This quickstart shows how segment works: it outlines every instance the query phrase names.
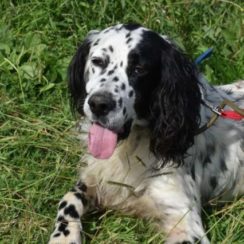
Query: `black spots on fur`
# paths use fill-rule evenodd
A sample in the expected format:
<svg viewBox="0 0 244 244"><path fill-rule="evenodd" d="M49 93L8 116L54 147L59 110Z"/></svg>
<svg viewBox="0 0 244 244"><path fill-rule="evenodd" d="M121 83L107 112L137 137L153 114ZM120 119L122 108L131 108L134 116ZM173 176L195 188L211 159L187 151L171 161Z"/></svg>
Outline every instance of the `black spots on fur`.
<svg viewBox="0 0 244 244"><path fill-rule="evenodd" d="M64 209L64 213L65 215L69 215L73 218L79 218L79 215L74 205L72 204L69 205L69 206ZM75 194L77 194L76 192Z"/></svg>
<svg viewBox="0 0 244 244"><path fill-rule="evenodd" d="M223 170L223 172L227 170L227 167L224 159L222 157L220 160L220 168L222 172Z"/></svg>
<svg viewBox="0 0 244 244"><path fill-rule="evenodd" d="M201 239L197 238L198 237L193 237L193 242L194 244L197 243L201 243ZM199 223L198 221L198 225L201 225ZM196 223L197 223L197 222L196 221Z"/></svg>
<svg viewBox="0 0 244 244"><path fill-rule="evenodd" d="M131 37L131 33L130 32L126 34L126 44L129 44L133 39Z"/></svg>
<svg viewBox="0 0 244 244"><path fill-rule="evenodd" d="M105 77L104 79L103 77L100 81L101 83L106 81Z"/></svg>
<svg viewBox="0 0 244 244"><path fill-rule="evenodd" d="M114 50L112 46L109 46L110 53L111 52L115 51Z"/></svg>
<svg viewBox="0 0 244 244"><path fill-rule="evenodd" d="M212 143L211 143L207 145L207 151L208 155L211 155L215 153L216 148L214 144ZM207 137L206 140L208 140Z"/></svg>
<svg viewBox="0 0 244 244"><path fill-rule="evenodd" d="M114 90L115 93L118 93L119 91L116 87Z"/></svg>
<svg viewBox="0 0 244 244"><path fill-rule="evenodd" d="M94 43L93 46L97 46L99 44L100 40L101 39L97 39Z"/></svg>
<svg viewBox="0 0 244 244"><path fill-rule="evenodd" d="M243 152L244 152L244 140L242 140L240 144L240 147Z"/></svg>
<svg viewBox="0 0 244 244"><path fill-rule="evenodd" d="M127 114L126 113L126 107L124 107L123 110L123 115Z"/></svg>
<svg viewBox="0 0 244 244"><path fill-rule="evenodd" d="M106 59L106 67L107 65L108 64L110 63L110 58L107 54Z"/></svg>
<svg viewBox="0 0 244 244"><path fill-rule="evenodd" d="M196 186L195 185L194 181L191 181L189 182L192 189Z"/></svg>
<svg viewBox="0 0 244 244"><path fill-rule="evenodd" d="M119 107L122 107L122 99L121 97L118 101Z"/></svg>
<svg viewBox="0 0 244 244"><path fill-rule="evenodd" d="M194 197L194 201L197 202L197 198L195 194Z"/></svg>
<svg viewBox="0 0 244 244"><path fill-rule="evenodd" d="M120 67L123 67L123 61L120 62Z"/></svg>
<svg viewBox="0 0 244 244"><path fill-rule="evenodd" d="M200 222L198 221L200 220L195 220L196 225L201 226ZM197 237L193 237L194 241L196 240L197 241L198 240ZM195 238L196 238L196 239L195 240Z"/></svg>
<svg viewBox="0 0 244 244"><path fill-rule="evenodd" d="M109 75L109 76L113 74L114 72L114 70L110 70L110 72L109 70L107 74Z"/></svg>
<svg viewBox="0 0 244 244"><path fill-rule="evenodd" d="M63 208L67 205L67 201L62 201L60 204L58 210L59 208L59 210Z"/></svg>
<svg viewBox="0 0 244 244"><path fill-rule="evenodd" d="M65 219L61 214L59 217L58 215L57 221L60 222L64 222L65 220Z"/></svg>
<svg viewBox="0 0 244 244"><path fill-rule="evenodd" d="M225 91L227 95L232 95L233 93L234 92L230 89Z"/></svg>
<svg viewBox="0 0 244 244"><path fill-rule="evenodd" d="M107 49L106 48L102 48L102 51L107 52Z"/></svg>
<svg viewBox="0 0 244 244"><path fill-rule="evenodd" d="M132 97L134 95L134 91L132 90L131 90L128 95L130 97Z"/></svg>
<svg viewBox="0 0 244 244"><path fill-rule="evenodd" d="M83 182L79 181L77 184L78 189L81 191L86 192L87 191L87 187Z"/></svg>
<svg viewBox="0 0 244 244"><path fill-rule="evenodd" d="M130 38L131 34L132 33L128 32L125 37L127 38L125 39Z"/></svg>
<svg viewBox="0 0 244 244"><path fill-rule="evenodd" d="M119 79L116 75L113 79L114 83L115 82L119 81Z"/></svg>
<svg viewBox="0 0 244 244"><path fill-rule="evenodd" d="M128 38L126 41L126 44L129 44L133 39L132 38Z"/></svg>
<svg viewBox="0 0 244 244"><path fill-rule="evenodd" d="M191 175L193 180L195 181L195 165L192 165L191 170Z"/></svg>
<svg viewBox="0 0 244 244"><path fill-rule="evenodd" d="M58 231L63 232L63 234L66 229L68 225L68 221L67 220L63 220L60 224L58 228Z"/></svg>
<svg viewBox="0 0 244 244"><path fill-rule="evenodd" d="M240 165L244 167L244 160L239 160Z"/></svg>
<svg viewBox="0 0 244 244"><path fill-rule="evenodd" d="M213 189L215 189L217 185L217 181L216 177L211 177L210 180L210 184Z"/></svg>
<svg viewBox="0 0 244 244"><path fill-rule="evenodd" d="M141 27L141 25L137 24L124 24L123 26L126 30L131 31L135 30Z"/></svg>
<svg viewBox="0 0 244 244"><path fill-rule="evenodd" d="M94 74L95 73L95 69L93 67L92 69L92 73Z"/></svg>
<svg viewBox="0 0 244 244"><path fill-rule="evenodd" d="M65 229L63 233L66 237L67 236L70 234L70 231L66 229L66 231Z"/></svg>
<svg viewBox="0 0 244 244"><path fill-rule="evenodd" d="M54 233L53 237L58 237L62 234L59 232L55 234Z"/></svg>
<svg viewBox="0 0 244 244"><path fill-rule="evenodd" d="M87 206L88 202L88 201L83 193L78 193L78 192L74 194L76 197L77 198L82 202L84 206Z"/></svg>
<svg viewBox="0 0 244 244"><path fill-rule="evenodd" d="M201 151L199 151L198 160L201 162L203 162L205 158L205 153L204 153Z"/></svg>
<svg viewBox="0 0 244 244"><path fill-rule="evenodd" d="M121 85L121 89L124 90L125 90L126 86L125 83L122 83Z"/></svg>
<svg viewBox="0 0 244 244"><path fill-rule="evenodd" d="M176 242L175 244L194 244L192 242L188 241L184 241L180 242Z"/></svg>
<svg viewBox="0 0 244 244"><path fill-rule="evenodd" d="M211 160L209 156L208 155L204 158L203 163L204 167L211 163Z"/></svg>

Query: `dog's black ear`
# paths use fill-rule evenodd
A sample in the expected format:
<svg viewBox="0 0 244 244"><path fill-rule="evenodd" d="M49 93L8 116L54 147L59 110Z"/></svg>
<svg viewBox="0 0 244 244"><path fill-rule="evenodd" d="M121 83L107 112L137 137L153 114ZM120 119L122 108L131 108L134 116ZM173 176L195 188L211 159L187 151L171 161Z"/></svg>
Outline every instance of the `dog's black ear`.
<svg viewBox="0 0 244 244"><path fill-rule="evenodd" d="M79 113L83 115L83 104L85 97L86 92L85 91L84 71L87 58L90 48L90 42L87 38L79 47L74 56L69 66L68 73L68 85L70 96L71 108L74 113L78 111Z"/></svg>
<svg viewBox="0 0 244 244"><path fill-rule="evenodd" d="M161 53L161 79L154 93L154 101L152 102L151 111L150 127L152 134L151 133L150 149L162 162L162 166L168 163L178 166L182 164L187 150L194 142L194 135L199 127L200 119L200 112L201 94L198 79L198 72L194 64L187 58L185 54L173 45L165 41L163 42Z"/></svg>
<svg viewBox="0 0 244 244"><path fill-rule="evenodd" d="M68 73L68 86L70 95L71 107L73 112L79 111L78 112L82 115L84 114L83 109L83 105L86 93L85 88L84 74L85 70L85 66L90 49L91 44L95 37L99 32L97 31L92 31L87 34L88 35L84 41L79 47L74 56L69 66Z"/></svg>

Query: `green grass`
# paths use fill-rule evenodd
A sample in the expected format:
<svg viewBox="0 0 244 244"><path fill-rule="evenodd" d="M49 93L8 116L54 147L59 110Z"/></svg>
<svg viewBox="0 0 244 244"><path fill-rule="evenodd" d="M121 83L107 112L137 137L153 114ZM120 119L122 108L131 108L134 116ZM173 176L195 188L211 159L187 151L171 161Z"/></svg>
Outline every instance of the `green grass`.
<svg viewBox="0 0 244 244"><path fill-rule="evenodd" d="M75 122L70 114L66 88L66 69L77 45L82 41L88 30L102 28L120 22L138 22L150 28L173 37L194 59L208 47L214 47L214 53L210 59L205 61L200 67L210 81L216 84L227 83L244 77L244 24L243 19L244 5L242 0L229 1L225 0L199 1L181 0L177 1L163 0L120 0L116 1L100 0L81 1L55 0L10 1L2 0L0 4L0 165L0 243L46 243L53 226L58 201L62 196L76 181L81 151L79 143L70 131ZM115 212L106 212L102 214L92 213L84 220L86 243L162 243L162 237L155 232L150 224L134 218L123 216ZM244 243L244 200L240 199L219 209L213 209L204 214L204 223L213 243Z"/></svg>

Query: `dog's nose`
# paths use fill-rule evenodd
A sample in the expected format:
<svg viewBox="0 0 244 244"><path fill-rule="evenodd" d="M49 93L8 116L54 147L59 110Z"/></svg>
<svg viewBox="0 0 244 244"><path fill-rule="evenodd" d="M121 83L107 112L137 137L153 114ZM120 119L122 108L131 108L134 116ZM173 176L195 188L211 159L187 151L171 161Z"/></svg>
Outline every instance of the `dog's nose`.
<svg viewBox="0 0 244 244"><path fill-rule="evenodd" d="M88 101L88 103L92 112L93 113L97 116L104 116L106 115L115 108L116 104L116 103L113 99L111 94L103 92L104 93L96 93L91 96Z"/></svg>

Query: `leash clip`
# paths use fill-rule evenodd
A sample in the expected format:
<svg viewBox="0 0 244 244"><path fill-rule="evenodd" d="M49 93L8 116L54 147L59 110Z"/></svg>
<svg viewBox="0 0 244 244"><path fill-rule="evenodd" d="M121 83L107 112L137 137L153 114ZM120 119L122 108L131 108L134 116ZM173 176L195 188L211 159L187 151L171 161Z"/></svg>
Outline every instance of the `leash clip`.
<svg viewBox="0 0 244 244"><path fill-rule="evenodd" d="M206 101L204 101L205 105L209 108L211 109L211 111L220 116L222 115L223 109L222 110L221 106L215 106L210 103Z"/></svg>
<svg viewBox="0 0 244 244"><path fill-rule="evenodd" d="M215 106L217 107L212 107L212 111L218 115L221 116L223 112L223 109L219 106Z"/></svg>

